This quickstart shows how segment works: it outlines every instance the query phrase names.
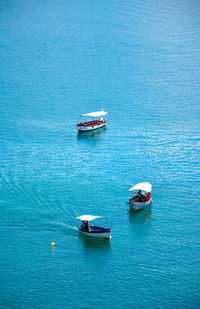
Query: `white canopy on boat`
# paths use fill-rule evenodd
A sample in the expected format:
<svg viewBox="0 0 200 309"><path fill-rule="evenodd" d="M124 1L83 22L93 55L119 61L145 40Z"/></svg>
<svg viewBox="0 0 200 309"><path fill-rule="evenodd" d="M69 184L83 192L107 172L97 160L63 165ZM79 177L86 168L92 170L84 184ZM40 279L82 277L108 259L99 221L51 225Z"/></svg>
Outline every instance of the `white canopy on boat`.
<svg viewBox="0 0 200 309"><path fill-rule="evenodd" d="M98 216L87 215L83 215L75 218L83 221L91 221L98 218L104 218L106 217Z"/></svg>
<svg viewBox="0 0 200 309"><path fill-rule="evenodd" d="M129 191L138 190L143 190L147 192L151 192L152 186L151 184L147 182L142 182L144 183L140 183L130 188Z"/></svg>
<svg viewBox="0 0 200 309"><path fill-rule="evenodd" d="M103 116L107 114L108 113L103 110L101 110L101 111L89 113L87 114L82 114L82 116L97 117Z"/></svg>

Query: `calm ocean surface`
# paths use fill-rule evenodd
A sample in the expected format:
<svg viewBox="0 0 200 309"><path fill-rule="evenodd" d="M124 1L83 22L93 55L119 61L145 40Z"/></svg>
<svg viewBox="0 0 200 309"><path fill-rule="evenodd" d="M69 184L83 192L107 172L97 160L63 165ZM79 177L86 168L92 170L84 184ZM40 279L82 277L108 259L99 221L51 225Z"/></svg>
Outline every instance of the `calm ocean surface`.
<svg viewBox="0 0 200 309"><path fill-rule="evenodd" d="M196 0L143 1L85 0L47 0L0 0L0 63L1 77L0 100L0 256L0 308L49 308L89 309L178 308L200 308L200 185L200 83L200 2ZM83 214L106 215L112 223L112 241L90 239L79 236L76 217ZM130 196L128 190L132 185L144 181L152 183L153 207L138 213L130 212L126 203ZM76 122L80 120L80 114L103 109L108 112L108 124L106 129L83 135L77 135ZM57 245L51 249L52 240Z"/></svg>

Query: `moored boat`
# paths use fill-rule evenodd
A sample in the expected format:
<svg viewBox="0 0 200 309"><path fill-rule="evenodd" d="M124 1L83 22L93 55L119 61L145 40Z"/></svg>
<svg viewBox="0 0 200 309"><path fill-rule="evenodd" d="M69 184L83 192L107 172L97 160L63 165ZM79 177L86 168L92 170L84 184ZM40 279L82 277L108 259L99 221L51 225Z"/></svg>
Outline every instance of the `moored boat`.
<svg viewBox="0 0 200 309"><path fill-rule="evenodd" d="M135 185L128 190L131 191L135 191L134 194L134 196L129 199L127 203L128 205L129 203L130 208L134 210L134 211L143 209L149 206L152 202L152 198L151 194L152 186L151 184L147 182L143 182L136 185Z"/></svg>
<svg viewBox="0 0 200 309"><path fill-rule="evenodd" d="M77 218L77 219L82 221L82 223L79 227L79 231L83 234L87 236L97 238L101 238L110 239L111 237L111 230L110 228L106 228L94 225L90 225L87 223L96 219L104 218L105 219L106 217L97 216L87 215L83 215L78 217Z"/></svg>
<svg viewBox="0 0 200 309"><path fill-rule="evenodd" d="M77 130L80 132L85 132L98 129L105 126L107 122L107 119L102 117L108 113L103 110L102 111L94 112L86 114L84 114L81 116L88 117L92 117L93 119L92 121L82 122L77 124ZM94 119L97 118L99 119Z"/></svg>

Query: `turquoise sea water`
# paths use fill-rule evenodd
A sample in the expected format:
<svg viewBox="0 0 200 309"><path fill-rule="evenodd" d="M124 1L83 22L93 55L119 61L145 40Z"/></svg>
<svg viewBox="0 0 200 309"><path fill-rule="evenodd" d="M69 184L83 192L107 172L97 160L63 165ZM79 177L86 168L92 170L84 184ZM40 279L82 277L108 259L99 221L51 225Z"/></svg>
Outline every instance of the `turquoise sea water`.
<svg viewBox="0 0 200 309"><path fill-rule="evenodd" d="M200 168L199 160L200 148L200 42L200 2L196 0L140 1L42 0L28 1L0 0L0 53L1 57L0 122L0 238L0 308L106 308L199 308L200 304L200 214L199 192ZM112 223L112 239L100 241L80 236L77 229L76 216L83 214L106 215ZM153 207L137 213L130 212L126 203L130 196L128 190L132 185L146 180L152 183ZM99 110L103 108L108 112L108 124L106 129L86 134L77 135L75 123L80 120L80 114ZM51 248L51 241L56 243L55 248Z"/></svg>

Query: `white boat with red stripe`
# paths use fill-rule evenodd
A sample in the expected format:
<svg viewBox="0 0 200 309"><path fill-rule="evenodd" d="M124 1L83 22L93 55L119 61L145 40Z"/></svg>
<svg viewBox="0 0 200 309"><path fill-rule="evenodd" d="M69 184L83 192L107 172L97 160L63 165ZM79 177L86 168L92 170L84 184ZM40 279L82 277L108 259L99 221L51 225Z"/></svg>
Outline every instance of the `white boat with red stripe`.
<svg viewBox="0 0 200 309"><path fill-rule="evenodd" d="M130 208L135 211L138 210L144 209L145 208L152 204L152 198L151 194L152 186L151 184L147 182L143 182L136 185L135 185L128 190L131 191L135 191L134 194L134 196L128 200L127 204L129 204Z"/></svg>
<svg viewBox="0 0 200 309"><path fill-rule="evenodd" d="M82 114L81 116L87 117L91 117L94 119L91 121L83 122L76 124L78 132L85 132L95 130L102 127L106 126L107 120L107 119L103 117L108 113L103 110L86 114Z"/></svg>

